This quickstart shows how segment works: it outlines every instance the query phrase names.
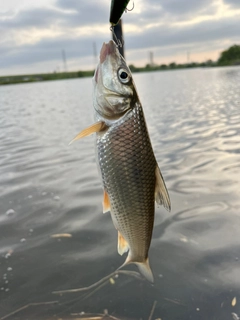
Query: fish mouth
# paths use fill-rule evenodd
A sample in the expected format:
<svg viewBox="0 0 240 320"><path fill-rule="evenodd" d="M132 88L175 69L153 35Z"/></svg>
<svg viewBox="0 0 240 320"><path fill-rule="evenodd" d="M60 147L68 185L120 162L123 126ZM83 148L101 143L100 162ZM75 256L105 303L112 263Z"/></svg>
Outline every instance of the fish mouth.
<svg viewBox="0 0 240 320"><path fill-rule="evenodd" d="M113 40L110 40L109 43L103 43L103 45L100 52L100 63L103 63L106 59L107 56L113 54L115 52L116 48L116 46Z"/></svg>

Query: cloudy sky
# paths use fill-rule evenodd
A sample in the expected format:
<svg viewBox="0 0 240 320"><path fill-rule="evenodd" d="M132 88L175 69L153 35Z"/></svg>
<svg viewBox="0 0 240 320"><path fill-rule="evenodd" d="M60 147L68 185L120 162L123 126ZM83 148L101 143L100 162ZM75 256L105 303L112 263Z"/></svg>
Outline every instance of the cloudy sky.
<svg viewBox="0 0 240 320"><path fill-rule="evenodd" d="M56 70L63 70L62 49L66 54L68 70L79 70L94 69L96 62L94 55L94 42L99 53L102 43L110 40L109 22L110 0L0 0L0 75L21 74L44 72L52 72ZM123 22L126 58L128 63L138 66L143 66L149 62L149 52L153 51L155 63L186 62L187 60L200 62L209 59L217 60L219 53L233 44L240 44L240 0L134 0L134 10L123 14ZM132 8L132 0L131 0L128 8Z"/></svg>

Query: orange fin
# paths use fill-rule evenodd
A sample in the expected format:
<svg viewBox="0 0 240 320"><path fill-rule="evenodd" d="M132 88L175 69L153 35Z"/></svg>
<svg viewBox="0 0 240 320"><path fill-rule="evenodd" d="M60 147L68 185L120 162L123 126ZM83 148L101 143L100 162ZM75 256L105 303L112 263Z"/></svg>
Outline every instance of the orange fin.
<svg viewBox="0 0 240 320"><path fill-rule="evenodd" d="M75 141L82 138L92 134L92 133L99 132L103 130L107 127L105 123L101 121L98 122L81 131L69 144L69 145L73 143Z"/></svg>
<svg viewBox="0 0 240 320"><path fill-rule="evenodd" d="M108 193L104 190L103 201L103 213L105 213L111 210L110 200L109 197Z"/></svg>
<svg viewBox="0 0 240 320"><path fill-rule="evenodd" d="M118 253L121 255L123 255L123 253L127 252L129 248L127 241L125 239L119 231L118 232Z"/></svg>
<svg viewBox="0 0 240 320"><path fill-rule="evenodd" d="M171 210L171 205L169 195L163 178L159 168L157 164L156 166L155 175L156 176L155 193L155 200L157 204L162 205L169 211Z"/></svg>

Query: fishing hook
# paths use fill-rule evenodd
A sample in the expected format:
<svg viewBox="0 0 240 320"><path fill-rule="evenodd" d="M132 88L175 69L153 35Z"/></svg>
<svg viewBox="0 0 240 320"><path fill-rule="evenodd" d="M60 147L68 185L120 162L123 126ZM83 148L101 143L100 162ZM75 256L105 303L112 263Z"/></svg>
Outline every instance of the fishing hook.
<svg viewBox="0 0 240 320"><path fill-rule="evenodd" d="M129 11L133 11L133 10L135 6L135 5L133 0L133 4L131 9L126 8L125 11L125 12Z"/></svg>

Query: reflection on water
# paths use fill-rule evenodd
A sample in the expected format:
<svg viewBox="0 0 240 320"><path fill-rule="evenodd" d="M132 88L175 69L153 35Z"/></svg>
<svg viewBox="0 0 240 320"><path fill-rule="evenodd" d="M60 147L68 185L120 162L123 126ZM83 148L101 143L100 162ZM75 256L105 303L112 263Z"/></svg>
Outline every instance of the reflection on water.
<svg viewBox="0 0 240 320"><path fill-rule="evenodd" d="M117 235L109 216L101 214L102 189L95 162L93 137L88 137L68 147L68 142L83 128L92 123L91 79L82 79L0 87L0 254L0 318L24 306L28 306L7 319L46 318L53 317L66 318L82 312L102 313L105 308L110 314L122 318L147 319L155 300L154 319L233 319L232 312L240 317L240 308L238 303L240 286L240 203L239 195L240 170L240 68L230 68L199 69L138 74L134 76L144 109L155 152L169 190L173 208L170 214L157 207L155 225L150 253L150 259L155 278L155 285L123 275L89 295L83 293L55 296L51 291L87 286L114 271L126 259L117 254ZM51 238L51 234L70 233L72 238ZM34 303L59 301L45 305L28 305ZM134 265L128 268L134 270Z"/></svg>

